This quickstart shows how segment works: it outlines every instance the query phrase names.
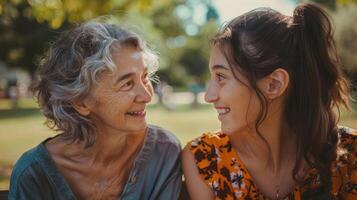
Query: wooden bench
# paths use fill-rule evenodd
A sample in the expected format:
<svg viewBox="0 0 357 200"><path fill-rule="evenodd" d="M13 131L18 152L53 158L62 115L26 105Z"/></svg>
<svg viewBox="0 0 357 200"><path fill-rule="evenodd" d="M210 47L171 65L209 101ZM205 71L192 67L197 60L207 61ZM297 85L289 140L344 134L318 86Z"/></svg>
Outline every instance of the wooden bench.
<svg viewBox="0 0 357 200"><path fill-rule="evenodd" d="M183 181L182 188L180 194L179 200L189 200L189 196L186 189L185 183ZM7 200L8 198L8 192L10 191L6 190L0 190L0 200Z"/></svg>
<svg viewBox="0 0 357 200"><path fill-rule="evenodd" d="M0 200L7 200L8 198L7 199L8 195L8 191L6 190L0 190Z"/></svg>

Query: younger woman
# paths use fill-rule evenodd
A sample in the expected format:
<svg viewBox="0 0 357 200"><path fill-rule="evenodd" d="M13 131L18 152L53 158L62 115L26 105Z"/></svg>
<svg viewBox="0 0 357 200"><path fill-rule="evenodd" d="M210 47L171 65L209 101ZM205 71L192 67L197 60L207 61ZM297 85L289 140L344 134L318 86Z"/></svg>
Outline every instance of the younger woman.
<svg viewBox="0 0 357 200"><path fill-rule="evenodd" d="M284 199L288 200L309 199L319 200L336 199L357 199L357 134L350 129L337 126L338 116L334 112L341 106L348 108L349 94L349 86L341 71L340 63L337 57L329 18L323 10L312 4L302 4L297 6L292 17L283 15L271 9L262 8L251 11L232 20L215 36L209 65L211 77L205 98L207 102L212 103L217 111L221 122L221 131L214 133L206 133L189 143L183 151L183 167L188 190L192 199Z"/></svg>

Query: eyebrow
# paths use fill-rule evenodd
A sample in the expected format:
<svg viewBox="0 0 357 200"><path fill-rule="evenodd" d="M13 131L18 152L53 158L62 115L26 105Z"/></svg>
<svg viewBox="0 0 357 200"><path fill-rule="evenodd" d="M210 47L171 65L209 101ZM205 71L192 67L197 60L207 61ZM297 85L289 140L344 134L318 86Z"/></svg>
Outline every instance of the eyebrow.
<svg viewBox="0 0 357 200"><path fill-rule="evenodd" d="M213 65L212 68L212 70L216 70L220 69L227 70L231 70L227 67L222 65Z"/></svg>
<svg viewBox="0 0 357 200"><path fill-rule="evenodd" d="M115 85L124 80L130 78L130 77L135 75L135 73L134 72L130 72L130 73L125 74L117 78L116 82L115 80Z"/></svg>

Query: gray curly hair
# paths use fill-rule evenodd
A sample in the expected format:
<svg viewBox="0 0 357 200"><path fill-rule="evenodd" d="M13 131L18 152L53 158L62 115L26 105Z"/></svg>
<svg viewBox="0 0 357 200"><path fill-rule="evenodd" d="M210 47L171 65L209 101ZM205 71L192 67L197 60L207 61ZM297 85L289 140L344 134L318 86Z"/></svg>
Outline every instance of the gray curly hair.
<svg viewBox="0 0 357 200"><path fill-rule="evenodd" d="M46 119L45 124L50 128L61 133L64 138L73 142L83 140L86 148L94 144L96 136L94 124L85 116L80 115L72 106L71 102L80 101L87 98L94 85L100 80L100 74L105 71L113 71L116 67L112 59L113 51L125 45L130 45L144 52L145 56L145 63L151 72L156 71L158 64L158 58L155 53L148 48L143 40L135 33L127 29L111 24L92 21L76 26L70 30L63 33L50 49L41 61L36 73L37 80L35 80L32 89L36 96L40 107Z"/></svg>

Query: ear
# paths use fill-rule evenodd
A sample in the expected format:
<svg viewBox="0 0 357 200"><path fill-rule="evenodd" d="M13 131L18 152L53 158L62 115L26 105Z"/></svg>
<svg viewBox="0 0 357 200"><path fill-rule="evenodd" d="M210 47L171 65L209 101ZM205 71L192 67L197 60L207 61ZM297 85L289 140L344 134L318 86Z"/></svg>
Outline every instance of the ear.
<svg viewBox="0 0 357 200"><path fill-rule="evenodd" d="M80 114L83 116L88 116L91 112L91 110L87 103L88 102L82 101L76 101L72 102L72 105L75 110Z"/></svg>
<svg viewBox="0 0 357 200"><path fill-rule="evenodd" d="M263 78L259 84L262 91L268 99L274 99L284 94L288 87L289 83L289 76L288 72L284 69L280 68L278 68L270 74Z"/></svg>

